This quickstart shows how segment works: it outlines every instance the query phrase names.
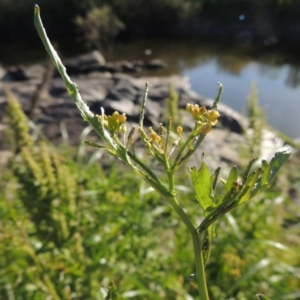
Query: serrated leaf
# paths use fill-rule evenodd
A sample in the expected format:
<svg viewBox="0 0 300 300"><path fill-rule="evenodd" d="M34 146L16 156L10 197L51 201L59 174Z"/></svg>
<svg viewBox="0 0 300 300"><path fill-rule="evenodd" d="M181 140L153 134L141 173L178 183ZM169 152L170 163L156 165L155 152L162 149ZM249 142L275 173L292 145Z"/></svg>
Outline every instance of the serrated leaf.
<svg viewBox="0 0 300 300"><path fill-rule="evenodd" d="M197 199L204 211L205 215L207 215L211 210L214 206L214 200L212 192L212 177L209 171L204 162L202 162L202 164L198 171L197 172L196 168L191 168L190 171L192 179L193 186L196 194Z"/></svg>
<svg viewBox="0 0 300 300"><path fill-rule="evenodd" d="M289 158L290 154L289 150L288 151L287 149L276 152L274 156L269 164L264 160L262 160L262 165L261 167L262 171L262 175L260 179L253 189L252 196L254 196L270 185L275 178L279 170L282 166L287 160Z"/></svg>
<svg viewBox="0 0 300 300"><path fill-rule="evenodd" d="M276 152L270 163L271 169L270 168L269 181L270 183L274 180L278 172L284 163L286 162L290 155L290 151L287 149L283 149L283 150Z"/></svg>

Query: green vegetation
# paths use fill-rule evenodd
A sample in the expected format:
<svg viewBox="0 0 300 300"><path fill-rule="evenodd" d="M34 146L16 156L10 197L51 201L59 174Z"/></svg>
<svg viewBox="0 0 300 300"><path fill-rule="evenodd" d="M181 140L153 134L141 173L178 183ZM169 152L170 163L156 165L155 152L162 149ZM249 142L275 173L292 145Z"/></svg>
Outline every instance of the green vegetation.
<svg viewBox="0 0 300 300"><path fill-rule="evenodd" d="M10 93L8 111L10 122L10 142L15 155L2 169L0 180L0 270L0 293L4 299L82 299L104 299L107 292L111 291L111 299L197 299L197 286L190 276L193 271L192 245L186 229L174 211L161 201L161 197L146 184L123 165L105 156L105 160L110 160L109 167L103 169L93 153L83 153L81 149L63 147L58 149L44 142L36 143L28 132L26 119L16 99ZM286 171L279 178L276 186L237 208L217 222L215 228L216 236L212 239L211 256L206 268L209 294L211 299L254 299L256 293L266 294L273 299L300 299L300 280L299 233L298 223L295 217L295 207L285 192L289 185L300 191L298 164L292 163L296 169L287 175L298 174L286 183ZM203 216L196 201L190 201L195 197L187 174L183 169L180 175L180 183L185 189L178 188L178 196L182 201L190 218L197 223ZM103 149L97 149L99 153L105 155Z"/></svg>
<svg viewBox="0 0 300 300"><path fill-rule="evenodd" d="M88 43L88 47L89 46L95 47L99 49L107 48L108 46L118 34L120 30L124 29L124 25L113 12L111 8L107 5L100 8L94 8L88 12L85 18L78 16L75 20L76 25L80 28L84 35L84 40Z"/></svg>
<svg viewBox="0 0 300 300"><path fill-rule="evenodd" d="M187 112L195 119L195 127L187 134L179 125L173 128L171 118L167 122L166 128L160 125L157 132L149 128L149 134L142 128L147 96L147 85L142 105L138 133L149 158L141 158L135 154L133 140L134 129L126 132L126 115L116 112L109 116L92 114L81 98L76 84L71 81L43 29L37 5L35 11L35 26L52 61L62 77L70 94L85 120L89 122L101 138L102 145L92 142L86 143L97 148L96 153L102 154L109 163L105 168L94 158L98 155L83 153L83 142L77 150L65 146L59 149L44 141L36 142L29 132L26 119L15 97L7 91L8 104L7 113L10 123L8 141L15 155L2 168L0 180L0 293L6 299L128 299L217 299L253 299L256 293L259 299L268 299L263 293L274 299L300 299L299 285L300 279L299 232L294 206L286 192L291 186L295 191L299 190L299 178L292 178L290 173L277 177L279 169L290 155L285 151L277 152L271 162L263 161L261 167L256 167L254 158L249 162L244 173L239 176L236 167L231 168L227 179L218 184L219 168L211 174L209 162L202 160L200 168L193 167L186 171L182 168L177 171L198 148L219 118L217 107L222 91L222 85L211 110L191 104L187 104ZM249 101L250 124L249 129L256 131L249 140L249 155L256 154L258 150L253 146L260 142L260 124L256 119L261 116L257 106L257 98L254 91ZM175 106L178 100L174 91L170 90L168 111L175 117L178 112ZM276 187L269 189L276 179Z"/></svg>
<svg viewBox="0 0 300 300"><path fill-rule="evenodd" d="M49 29L49 33L53 38L58 39L66 38L67 33L72 37L76 32L76 27L74 22L78 17L90 19L89 14L97 14L98 9L109 6L114 14L126 27L126 31L129 35L139 37L157 36L161 32L162 28L167 29L165 32L174 28L174 24L179 24L199 18L212 18L229 22L238 20L238 16L242 14L246 16L245 22L252 24L256 24L262 21L272 25L277 24L283 21L292 19L296 21L300 12L300 5L298 0L272 0L268 1L246 0L239 1L235 0L150 0L146 1L140 0L87 0L83 1L69 0L62 1L56 0L43 2L44 16L44 21ZM13 35L20 38L33 40L32 33L32 29L28 24L28 20L31 16L29 8L35 4L35 0L9 1L4 0L0 2L0 33L9 36ZM18 30L22 27L22 31Z"/></svg>
<svg viewBox="0 0 300 300"><path fill-rule="evenodd" d="M134 153L132 142L133 129L121 142L118 135L124 135L126 117L116 112L111 116L94 116L82 100L76 86L66 74L64 68L46 36L39 18L39 8L35 7L35 23L41 38L55 66L63 77L69 92L85 120L89 121L102 139L103 145L89 144L98 147L99 151L119 158L125 166L112 162L107 169L103 169L87 156L79 158L70 148L59 151L44 143L34 145L26 127L26 121L15 99L9 94L8 114L11 121L10 129L14 138L15 156L3 174L8 184L1 191L2 220L1 267L1 292L9 299L21 298L42 299L49 297L53 299L123 299L127 298L146 299L197 299L221 299L251 299L255 293L266 293L274 299L296 299L299 295L298 287L299 276L297 246L284 238L287 230L283 228L283 202L282 191L268 192L267 188L274 180L280 167L288 157L287 152L278 152L269 164L264 160L260 169L252 171L253 159L240 179L236 168L232 168L222 188L217 184L219 168L212 175L203 160L198 170L194 167L187 172L176 172L180 164L193 154L218 119L217 105L222 91L221 86L212 110L189 104L186 109L195 119L195 128L186 136L181 127L176 127L177 137L174 141L170 118L166 130L160 125L157 133L151 128L149 135L142 129L147 90L141 110L139 129L140 138L149 155L161 165L156 170L148 167L149 159L143 160ZM196 263L195 276L192 255L193 248ZM178 176L185 189L181 190L177 183ZM162 203L160 197L168 203L169 207ZM195 197L198 201L186 201ZM192 186L188 180L191 175Z"/></svg>

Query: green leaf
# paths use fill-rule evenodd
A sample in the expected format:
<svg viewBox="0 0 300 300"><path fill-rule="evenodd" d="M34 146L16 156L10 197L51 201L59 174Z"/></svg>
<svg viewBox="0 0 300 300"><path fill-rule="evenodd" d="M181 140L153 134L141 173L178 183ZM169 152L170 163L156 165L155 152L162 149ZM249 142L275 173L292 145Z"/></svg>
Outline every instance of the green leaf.
<svg viewBox="0 0 300 300"><path fill-rule="evenodd" d="M285 162L286 162L290 155L290 151L286 149L283 149L283 150L276 152L274 156L269 164L264 160L262 160L262 165L261 167L262 171L262 175L255 186L254 187L252 192L252 196L254 196L263 190L264 190L267 186L268 188L275 178L279 170Z"/></svg>
<svg viewBox="0 0 300 300"><path fill-rule="evenodd" d="M99 299L108 300L122 300L117 292L116 288L114 283L112 282L109 287L110 288L103 288L103 286L100 290L101 294L100 295L101 298Z"/></svg>
<svg viewBox="0 0 300 300"><path fill-rule="evenodd" d="M88 141L84 141L85 144L91 146L91 147L100 148L108 148L106 146L100 145L94 142Z"/></svg>
<svg viewBox="0 0 300 300"><path fill-rule="evenodd" d="M112 139L110 135L104 127L103 120L99 122L98 118L92 113L86 103L83 101L78 89L78 87L70 78L66 72L66 69L62 63L58 55L47 36L46 32L43 26L42 21L40 17L40 9L38 5L34 5L34 23L37 31L42 42L54 65L58 71L62 78L66 87L68 92L77 106L80 112L83 119L89 122L96 132L99 134L110 149L110 152L113 154L117 153L118 147Z"/></svg>
<svg viewBox="0 0 300 300"><path fill-rule="evenodd" d="M222 167L218 167L215 171L212 176L213 184L213 190L214 192L217 184L218 177L221 169L221 168Z"/></svg>
<svg viewBox="0 0 300 300"><path fill-rule="evenodd" d="M269 179L268 181L270 170L270 164L268 164L268 162L264 160L262 160L262 172L263 172L261 180L261 186L265 186L269 184Z"/></svg>
<svg viewBox="0 0 300 300"><path fill-rule="evenodd" d="M252 167L255 161L257 161L257 158L252 158L249 162L246 169L245 173L244 173L242 182L244 183L246 181Z"/></svg>
<svg viewBox="0 0 300 300"><path fill-rule="evenodd" d="M228 200L232 197L230 195L235 183L237 182L238 176L238 170L236 166L232 168L228 176L228 177L227 181L223 180L222 182L224 183L224 193L221 195L220 196L218 200L217 205L219 205L225 202L230 201Z"/></svg>
<svg viewBox="0 0 300 300"><path fill-rule="evenodd" d="M212 191L212 186L213 182L212 177L204 162L202 162L202 164L198 171L197 172L196 168L191 168L190 171L192 179L193 186L196 193L196 197L198 201L203 209L206 216L210 211L211 211L214 206L214 199Z"/></svg>
<svg viewBox="0 0 300 300"><path fill-rule="evenodd" d="M269 176L269 183L273 183L272 182L275 178L279 170L285 162L286 162L290 155L290 151L287 149L283 149L283 150L276 152L270 163L271 167L270 173Z"/></svg>
<svg viewBox="0 0 300 300"><path fill-rule="evenodd" d="M218 92L217 96L214 101L212 107L213 109L217 109L217 106L221 98L223 91L223 86L219 81L218 83Z"/></svg>
<svg viewBox="0 0 300 300"><path fill-rule="evenodd" d="M116 287L114 283L111 283L110 288L109 286L109 291L105 299L106 300L120 300L120 297L118 293L117 294L117 290Z"/></svg>
<svg viewBox="0 0 300 300"><path fill-rule="evenodd" d="M235 182L237 181L238 177L238 170L236 166L232 168L229 175L224 188L224 192L226 192L223 194L226 194L231 191L232 188Z"/></svg>
<svg viewBox="0 0 300 300"><path fill-rule="evenodd" d="M260 294L258 294L256 295L259 300L272 300L270 298L266 297L267 296Z"/></svg>
<svg viewBox="0 0 300 300"><path fill-rule="evenodd" d="M251 172L247 178L246 182L245 182L241 191L238 203L241 204L247 201L251 198L253 188L256 183L259 176L261 172L261 169L256 170L258 171Z"/></svg>

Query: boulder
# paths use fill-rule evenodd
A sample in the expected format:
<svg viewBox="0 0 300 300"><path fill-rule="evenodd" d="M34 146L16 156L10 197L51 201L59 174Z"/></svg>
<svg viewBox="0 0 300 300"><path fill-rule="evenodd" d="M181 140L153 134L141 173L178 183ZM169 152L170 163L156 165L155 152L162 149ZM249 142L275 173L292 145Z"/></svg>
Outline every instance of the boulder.
<svg viewBox="0 0 300 300"><path fill-rule="evenodd" d="M6 72L6 71L0 64L0 79L1 81L4 76Z"/></svg>
<svg viewBox="0 0 300 300"><path fill-rule="evenodd" d="M88 73L91 72L95 71L99 69L106 64L105 58L103 56L99 51L92 51L92 52L82 55L76 57L72 59L70 59L64 62L66 68L69 75L80 74Z"/></svg>
<svg viewBox="0 0 300 300"><path fill-rule="evenodd" d="M151 70L156 69L154 70L159 69L166 68L167 64L164 60L160 59L153 59L149 61L145 64L145 66L146 68Z"/></svg>
<svg viewBox="0 0 300 300"><path fill-rule="evenodd" d="M2 80L6 82L13 81L24 81L32 79L37 79L42 80L42 78L45 72L45 67L39 64L36 64L31 66L27 67L21 65L17 66L10 67L7 71L5 75L3 76Z"/></svg>

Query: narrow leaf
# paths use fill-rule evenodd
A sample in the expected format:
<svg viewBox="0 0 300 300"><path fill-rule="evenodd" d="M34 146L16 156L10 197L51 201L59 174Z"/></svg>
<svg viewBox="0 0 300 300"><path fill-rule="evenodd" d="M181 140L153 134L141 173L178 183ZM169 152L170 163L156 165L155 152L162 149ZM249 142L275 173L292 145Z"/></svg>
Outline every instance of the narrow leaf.
<svg viewBox="0 0 300 300"><path fill-rule="evenodd" d="M90 123L90 124L101 137L110 148L110 152L117 152L117 145L113 141L109 134L103 126L103 122L99 122L97 117L92 113L86 103L83 101L78 89L76 83L72 82L70 78L66 72L66 69L62 63L58 55L47 36L46 32L43 26L42 21L40 17L40 9L38 5L34 5L34 23L37 31L42 42L54 65L58 71L62 78L66 87L68 92L77 106L81 113L82 118Z"/></svg>
<svg viewBox="0 0 300 300"><path fill-rule="evenodd" d="M100 145L94 142L88 141L84 141L85 144L91 146L91 147L100 148L106 148L106 146Z"/></svg>
<svg viewBox="0 0 300 300"><path fill-rule="evenodd" d="M215 171L212 176L213 184L213 190L214 192L217 184L217 182L221 168L222 167L218 167Z"/></svg>
<svg viewBox="0 0 300 300"><path fill-rule="evenodd" d="M223 91L223 86L219 81L218 84L218 92L217 96L214 101L213 104L212 108L215 109L217 109L217 106L220 101Z"/></svg>

